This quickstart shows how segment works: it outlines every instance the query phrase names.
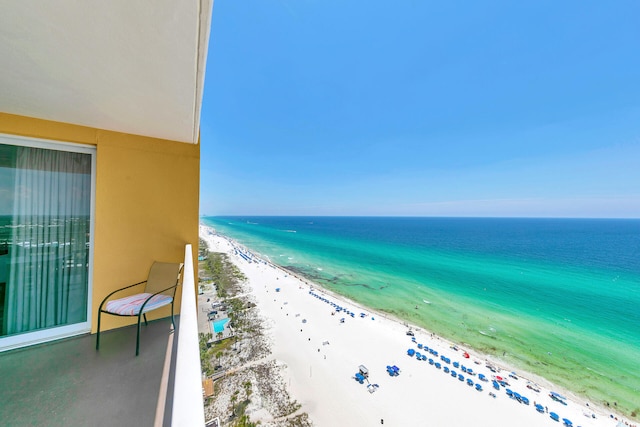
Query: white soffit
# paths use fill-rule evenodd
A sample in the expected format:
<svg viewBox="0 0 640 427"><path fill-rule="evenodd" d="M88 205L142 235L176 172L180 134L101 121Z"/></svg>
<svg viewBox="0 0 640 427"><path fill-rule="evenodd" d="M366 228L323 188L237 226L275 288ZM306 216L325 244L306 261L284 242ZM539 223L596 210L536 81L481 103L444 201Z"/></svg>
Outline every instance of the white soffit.
<svg viewBox="0 0 640 427"><path fill-rule="evenodd" d="M200 113L213 0L54 0L46 1L24 0L0 0L0 111L8 113L184 142L198 143Z"/></svg>

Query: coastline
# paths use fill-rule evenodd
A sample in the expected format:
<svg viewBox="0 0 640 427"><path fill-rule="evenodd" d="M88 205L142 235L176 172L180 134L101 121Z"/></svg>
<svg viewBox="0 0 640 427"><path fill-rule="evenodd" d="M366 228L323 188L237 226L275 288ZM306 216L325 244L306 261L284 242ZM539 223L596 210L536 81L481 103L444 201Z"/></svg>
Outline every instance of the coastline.
<svg viewBox="0 0 640 427"><path fill-rule="evenodd" d="M302 408L317 425L335 425L340 424L363 425L379 424L382 420L389 425L406 425L422 418L436 425L512 425L514 421L523 426L556 425L547 413L537 413L533 403L539 403L576 425L589 426L616 426L622 418L614 419L606 409L587 402L530 374L523 375L541 386L539 394L526 387L526 378L512 379L508 388L530 399L529 406L509 397L502 386L499 391L492 389L491 375L507 376L513 370L502 361L465 349L471 357L465 360L461 349L454 351L450 342L413 325L416 344L405 334L409 326L385 313L377 313L322 288L270 262L257 258L232 240L215 234L209 226L200 225L200 234L209 244L212 251L225 252L248 278L248 284L273 339L273 357L287 365L285 375L291 395L302 404ZM455 379L429 363L406 355L409 348L419 351L417 342L455 361L464 364L489 378L488 382L479 381L477 375L464 375L465 381ZM352 379L360 364L368 366L371 382L380 385L373 394ZM356 312L354 317L338 314L327 300ZM548 397L552 389L568 397L566 406ZM398 365L402 371L398 377L390 377L385 370L386 365ZM492 373L486 367L486 361L500 367L500 372ZM475 390L475 383L481 384L483 391ZM466 379L472 379L474 386L467 386ZM496 398L489 397L490 391L495 392ZM338 321L346 316L344 324Z"/></svg>

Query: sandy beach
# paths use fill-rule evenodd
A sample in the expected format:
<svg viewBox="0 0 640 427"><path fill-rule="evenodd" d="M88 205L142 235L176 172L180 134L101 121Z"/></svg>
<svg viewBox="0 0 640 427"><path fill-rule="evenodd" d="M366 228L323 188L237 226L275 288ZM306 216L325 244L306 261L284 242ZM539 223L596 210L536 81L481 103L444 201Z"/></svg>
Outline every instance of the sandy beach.
<svg viewBox="0 0 640 427"><path fill-rule="evenodd" d="M606 426L633 425L624 420L612 418L611 413L554 387L546 381L523 372L518 372L517 379L509 376L513 369L467 348L454 349L451 343L426 331L374 312L316 286L256 257L226 238L215 234L211 228L200 225L200 235L209 245L210 251L226 253L247 277L247 291L251 293L263 318L272 346L272 358L286 366L284 380L292 397L302 404L302 409L317 426L407 426L412 425L451 426L551 426L562 425L565 417L575 426ZM368 377L362 385L354 379L360 365L367 367ZM500 376L510 384L497 390L492 385L493 376ZM506 388L529 399L529 405L507 395ZM566 404L553 400L550 395L551 390L566 396ZM398 376L390 376L386 368L394 365L399 368ZM407 354L410 349L425 355L426 361ZM539 385L539 393L527 387L529 379ZM446 368L464 376L463 380L445 372ZM252 421L269 421L259 419L265 414L255 413ZM546 409L541 413L535 410L535 403ZM560 421L555 421L549 416L552 412L558 415ZM488 362L498 369L493 373L487 366ZM440 356L450 359L450 364L443 361ZM481 381L479 374L484 375L488 381ZM482 390L478 391L475 384L481 384ZM406 335L411 328L414 336Z"/></svg>

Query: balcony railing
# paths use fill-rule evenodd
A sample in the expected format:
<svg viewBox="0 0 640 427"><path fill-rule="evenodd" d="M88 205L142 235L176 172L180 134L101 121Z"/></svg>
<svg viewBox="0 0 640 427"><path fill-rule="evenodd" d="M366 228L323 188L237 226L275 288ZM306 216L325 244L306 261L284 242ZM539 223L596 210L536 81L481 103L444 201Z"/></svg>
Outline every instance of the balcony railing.
<svg viewBox="0 0 640 427"><path fill-rule="evenodd" d="M185 248L182 296L180 319L178 330L178 341L176 361L171 425L175 427L188 426L204 426L205 422L204 415L204 408L202 392L202 377L200 363L196 298L192 246L188 243Z"/></svg>

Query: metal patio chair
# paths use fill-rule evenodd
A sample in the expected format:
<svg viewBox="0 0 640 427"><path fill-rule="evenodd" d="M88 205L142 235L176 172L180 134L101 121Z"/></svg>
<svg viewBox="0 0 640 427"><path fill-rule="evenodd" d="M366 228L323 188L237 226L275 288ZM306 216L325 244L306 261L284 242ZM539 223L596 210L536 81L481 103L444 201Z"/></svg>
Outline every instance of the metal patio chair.
<svg viewBox="0 0 640 427"><path fill-rule="evenodd" d="M153 262L147 280L127 286L112 292L101 302L98 312L97 334L96 341L96 350L99 350L100 338L101 317L102 313L116 316L137 317L136 357L139 353L140 328L142 317L147 325L146 313L164 306L171 304L171 321L175 329L174 312L174 304L176 288L179 284L180 276L183 267L183 263L175 263ZM124 290L144 285L141 293L107 301L113 295Z"/></svg>

